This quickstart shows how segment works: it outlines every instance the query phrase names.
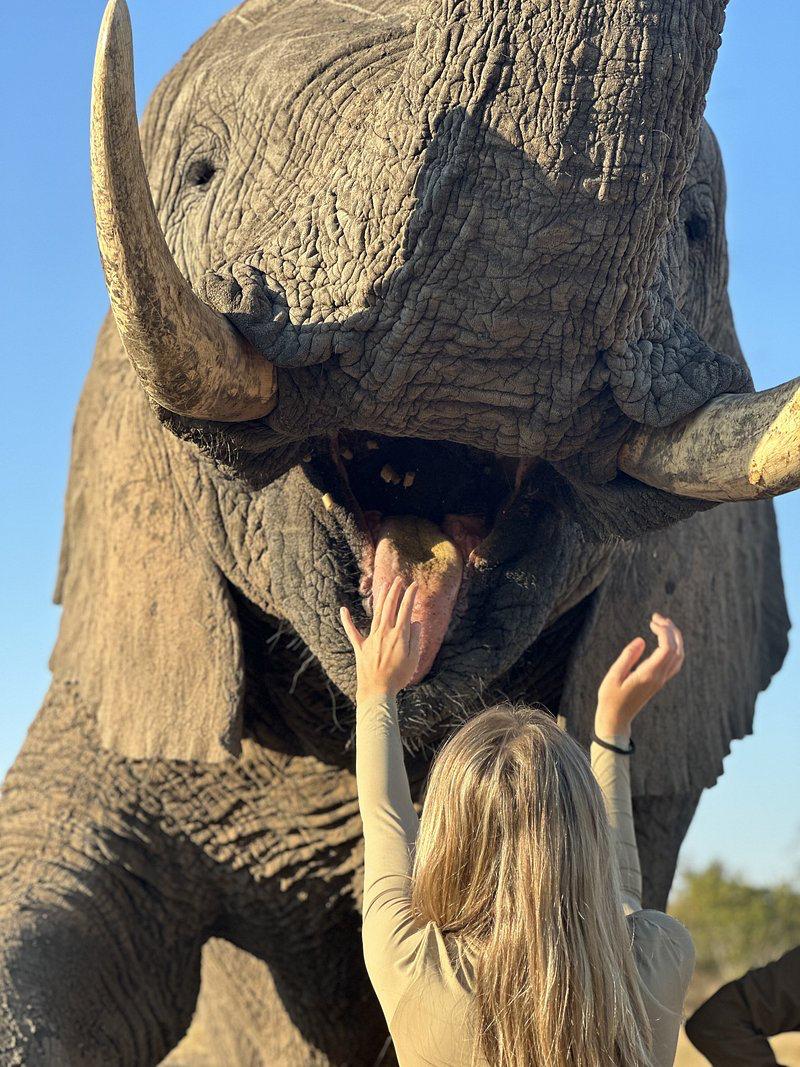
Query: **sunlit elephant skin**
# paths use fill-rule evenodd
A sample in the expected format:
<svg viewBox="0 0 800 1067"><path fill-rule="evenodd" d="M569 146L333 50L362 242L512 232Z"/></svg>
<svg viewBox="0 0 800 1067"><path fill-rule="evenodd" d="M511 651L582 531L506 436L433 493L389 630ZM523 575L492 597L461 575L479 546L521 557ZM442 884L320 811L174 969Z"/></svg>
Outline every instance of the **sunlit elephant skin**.
<svg viewBox="0 0 800 1067"><path fill-rule="evenodd" d="M248 0L209 31L158 87L141 127L151 206L132 115L127 14L114 0L101 33L92 112L92 160L99 241L112 304L77 413L57 598L64 605L50 692L6 781L0 813L0 1062L11 1065L367 1066L392 1063L384 1020L367 982L360 951L361 838L353 773L353 658L337 623L340 602L367 620L373 574L404 570L425 584L426 673L401 699L401 723L417 797L434 749L462 717L503 696L544 702L584 744L605 665L657 608L686 630L687 666L637 726L632 784L647 903L663 907L699 793L716 781L731 740L750 732L755 699L782 663L788 632L772 503L749 498L794 487L793 446L783 449L777 483L741 489L741 466L686 493L659 464L663 434L685 426L703 443L709 402L744 407L752 386L728 306L723 164L701 113L724 16L719 0L567 0L558 8L525 0L337 3Z"/></svg>

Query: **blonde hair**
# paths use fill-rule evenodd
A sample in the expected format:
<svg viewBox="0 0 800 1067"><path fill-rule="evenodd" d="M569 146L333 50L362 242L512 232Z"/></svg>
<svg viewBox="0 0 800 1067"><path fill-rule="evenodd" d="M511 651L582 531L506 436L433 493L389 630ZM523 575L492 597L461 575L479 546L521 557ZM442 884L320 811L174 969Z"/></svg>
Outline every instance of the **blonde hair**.
<svg viewBox="0 0 800 1067"><path fill-rule="evenodd" d="M411 903L419 923L435 922L443 932L475 949L477 1034L474 1058L501 1067L651 1067L651 1037L626 923L603 799L584 752L543 710L503 705L482 712L457 731L441 749L431 770L416 848Z"/></svg>

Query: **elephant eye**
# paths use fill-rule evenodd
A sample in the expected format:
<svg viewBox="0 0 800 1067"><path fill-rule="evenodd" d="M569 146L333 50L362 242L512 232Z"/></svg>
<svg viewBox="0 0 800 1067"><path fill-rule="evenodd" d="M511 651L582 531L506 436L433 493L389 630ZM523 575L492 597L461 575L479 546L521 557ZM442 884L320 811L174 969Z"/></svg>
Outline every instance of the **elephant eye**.
<svg viewBox="0 0 800 1067"><path fill-rule="evenodd" d="M208 159L194 160L187 168L184 177L185 183L190 186L197 187L203 187L210 183L216 172L216 168Z"/></svg>
<svg viewBox="0 0 800 1067"><path fill-rule="evenodd" d="M709 229L709 225L707 220L699 214L693 214L685 221L685 229L688 241L692 243L700 242L707 237Z"/></svg>

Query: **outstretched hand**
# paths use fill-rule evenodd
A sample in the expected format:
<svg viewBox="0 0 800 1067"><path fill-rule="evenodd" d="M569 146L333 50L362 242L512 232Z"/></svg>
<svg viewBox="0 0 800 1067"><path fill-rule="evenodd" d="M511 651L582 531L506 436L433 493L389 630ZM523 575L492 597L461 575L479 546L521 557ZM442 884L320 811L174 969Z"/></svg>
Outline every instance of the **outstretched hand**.
<svg viewBox="0 0 800 1067"><path fill-rule="evenodd" d="M340 608L342 624L355 653L357 676L357 702L378 698L393 697L410 683L418 665L420 644L419 625L411 621L418 583L412 582L407 588L401 577L397 577L391 585L380 590L375 598L372 619L369 634L365 636L358 630L347 607Z"/></svg>
<svg viewBox="0 0 800 1067"><path fill-rule="evenodd" d="M629 735L631 723L652 697L661 690L666 683L680 671L684 660L683 638L680 629L669 619L654 612L649 627L659 640L656 650L636 667L646 648L645 640L639 636L628 644L606 674L598 690L598 701L595 719L595 732L600 736Z"/></svg>

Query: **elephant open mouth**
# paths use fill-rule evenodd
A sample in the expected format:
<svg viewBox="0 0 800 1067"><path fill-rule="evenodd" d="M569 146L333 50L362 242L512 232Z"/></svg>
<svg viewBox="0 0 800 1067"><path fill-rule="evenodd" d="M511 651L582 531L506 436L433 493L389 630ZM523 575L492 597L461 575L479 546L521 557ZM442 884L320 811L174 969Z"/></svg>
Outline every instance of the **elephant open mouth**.
<svg viewBox="0 0 800 1067"><path fill-rule="evenodd" d="M500 455L449 441L385 435L349 430L310 442L298 473L311 493L307 507L319 516L313 537L336 561L335 593L323 595L325 602L345 602L361 613L362 626L369 624L375 591L399 575L420 585L414 619L420 626L420 660L408 701L426 708L447 701L447 693L477 692L516 660L535 640L561 602L609 552L608 543L585 555L579 565L574 557L584 544L572 518L551 495L554 472L549 464ZM336 659L324 668L348 692L351 658L343 655L344 675Z"/></svg>
<svg viewBox="0 0 800 1067"><path fill-rule="evenodd" d="M340 433L331 443L331 454L350 508L364 542L359 560L361 596L370 600L374 590L398 575L419 583L415 620L420 626L421 651L420 664L414 679L417 683L428 673L455 616L463 606L471 578L486 562L482 552L489 546L491 537L500 535L529 464L450 442L388 437L364 432ZM326 506L335 506L332 494L324 494Z"/></svg>

